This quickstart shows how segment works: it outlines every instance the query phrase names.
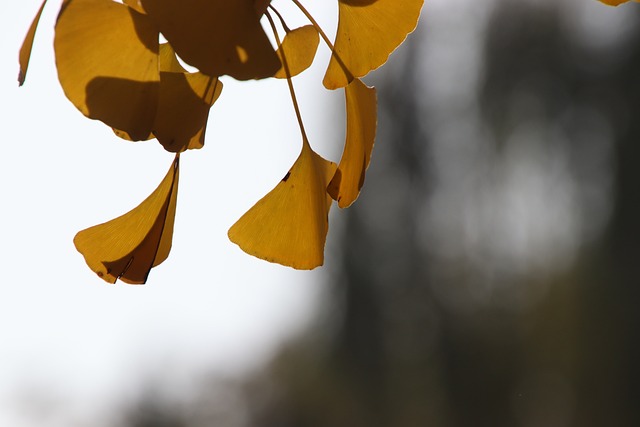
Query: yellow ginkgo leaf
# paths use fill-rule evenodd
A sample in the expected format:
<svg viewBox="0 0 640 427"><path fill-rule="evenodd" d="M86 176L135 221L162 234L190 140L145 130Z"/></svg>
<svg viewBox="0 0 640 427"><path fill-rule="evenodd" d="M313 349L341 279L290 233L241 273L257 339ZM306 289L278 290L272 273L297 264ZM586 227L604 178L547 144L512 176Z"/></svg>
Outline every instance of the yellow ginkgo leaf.
<svg viewBox="0 0 640 427"><path fill-rule="evenodd" d="M54 43L59 80L67 97L87 117L100 120L112 127L127 133L134 140L146 139L150 133L157 107L160 78L158 67L158 33L147 17L122 4L109 0L71 0L64 3L58 18Z"/></svg>
<svg viewBox="0 0 640 427"><path fill-rule="evenodd" d="M189 149L198 149L203 147L207 122L210 108L220 95L223 85L217 78L208 76L198 72L194 73L188 73L179 62L169 43L160 44L159 65L161 79L158 104L152 131L145 139L156 138L167 151L176 153ZM134 140L127 132L114 128L114 133L121 138L130 141Z"/></svg>
<svg viewBox="0 0 640 427"><path fill-rule="evenodd" d="M348 207L357 199L364 182L366 169L368 168L375 139L377 123L377 105L375 88L366 86L360 79L354 79L345 89L347 122L346 131L346 141L342 157L336 174L331 181L327 189L332 198L338 202L339 207L344 208Z"/></svg>
<svg viewBox="0 0 640 427"><path fill-rule="evenodd" d="M201 73L185 73L161 72L161 79L159 104L153 129L153 134L168 152L180 152L188 149L201 148L204 144L205 131L210 108L220 95L222 88L222 83L215 77L211 77Z"/></svg>
<svg viewBox="0 0 640 427"><path fill-rule="evenodd" d="M26 35L19 53L19 58L20 70L18 78L19 85L22 86L25 81L33 45L37 27L47 0L44 0L36 15L33 20L31 25Z"/></svg>
<svg viewBox="0 0 640 427"><path fill-rule="evenodd" d="M175 54L175 52L168 43L163 43L159 45L159 71L162 72L187 73L187 69L186 71L179 62ZM122 130L113 128L115 135L128 141L135 141L128 133ZM142 138L142 140L148 140L155 137L151 131L146 138Z"/></svg>
<svg viewBox="0 0 640 427"><path fill-rule="evenodd" d="M631 0L599 0L603 3L612 6L617 6L621 4L626 3ZM634 0L637 1L639 0Z"/></svg>
<svg viewBox="0 0 640 427"><path fill-rule="evenodd" d="M261 26L252 0L141 0L142 4L148 15L184 61L210 76L229 75L240 80L258 79L272 76L281 66L278 58Z"/></svg>
<svg viewBox="0 0 640 427"><path fill-rule="evenodd" d="M81 231L74 237L74 243L78 251L83 255L88 266L100 277L110 283L115 283L118 279L131 284L145 284L151 268L160 264L168 257L171 247L176 208L179 173L179 159L177 155L170 169L161 183L153 193L138 206L124 215L105 223Z"/></svg>
<svg viewBox="0 0 640 427"><path fill-rule="evenodd" d="M278 55L282 63L282 51L284 53L291 77L296 76L311 66L315 56L319 42L319 33L313 25L308 25L293 30L287 33L283 40L281 45L277 51ZM283 65L275 75L276 78L287 78L286 72Z"/></svg>
<svg viewBox="0 0 640 427"><path fill-rule="evenodd" d="M153 129L153 133L166 150L172 152L179 152L189 149L198 149L203 147L210 106L220 97L223 85L217 78L208 76L198 72L189 74L179 62L174 50L168 43L160 44L160 58L161 84L159 105Z"/></svg>
<svg viewBox="0 0 640 427"><path fill-rule="evenodd" d="M336 171L336 165L324 159L313 151L305 140L301 153L291 169L276 187L259 201L232 226L228 233L229 239L249 254L268 261L299 269L312 269L323 264L325 242L328 229L328 214L332 201L326 191L327 186Z"/></svg>
<svg viewBox="0 0 640 427"><path fill-rule="evenodd" d="M424 0L402 0L401 4L396 0L339 0L339 19L333 54L323 81L324 86L329 89L335 89L348 85L354 77L361 77L385 63L390 55L416 27Z"/></svg>

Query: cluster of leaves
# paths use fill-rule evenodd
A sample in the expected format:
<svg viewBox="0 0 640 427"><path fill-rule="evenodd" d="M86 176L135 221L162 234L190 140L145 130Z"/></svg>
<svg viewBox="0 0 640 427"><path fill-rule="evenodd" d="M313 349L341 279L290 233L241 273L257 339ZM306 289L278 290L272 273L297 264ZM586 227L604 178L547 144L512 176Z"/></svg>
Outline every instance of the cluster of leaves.
<svg viewBox="0 0 640 427"><path fill-rule="evenodd" d="M269 0L63 0L55 27L54 48L59 81L68 99L88 118L103 121L120 138L132 141L156 139L166 151L177 153L167 175L154 192L136 208L115 219L79 232L73 241L90 268L107 282L145 283L151 268L163 262L170 253L177 199L180 152L203 147L209 110L221 94L223 86L218 77L229 76L238 80L263 79L273 77L287 79L302 134L302 148L298 158L283 179L232 226L228 234L230 239L251 255L298 269L311 269L323 264L325 242L328 229L328 212L334 199L342 209L352 204L358 197L371 156L376 132L377 110L375 89L365 85L359 78L385 63L388 57L416 27L424 0L352 0L338 0L338 29L333 43L299 0L291 0L309 19L310 24L292 30ZM333 53L322 84L329 90L344 88L346 103L346 140L342 157L338 165L321 157L310 146L297 105L291 79L309 67L314 60L321 35ZM20 54L19 84L24 83L36 29L47 0L44 0L28 32ZM263 17L270 25L277 45L275 50L261 24ZM183 67L179 59L198 70L190 73ZM279 21L285 36L281 39L275 21ZM162 35L168 43L159 43Z"/></svg>

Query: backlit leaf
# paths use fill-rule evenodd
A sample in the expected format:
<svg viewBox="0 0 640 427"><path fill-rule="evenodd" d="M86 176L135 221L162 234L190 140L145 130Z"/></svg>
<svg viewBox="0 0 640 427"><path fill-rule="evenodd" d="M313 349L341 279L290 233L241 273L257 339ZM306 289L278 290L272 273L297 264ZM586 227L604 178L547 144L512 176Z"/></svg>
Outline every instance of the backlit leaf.
<svg viewBox="0 0 640 427"><path fill-rule="evenodd" d="M339 19L333 55L323 81L326 88L333 89L346 86L355 77L361 77L385 63L390 55L416 27L424 0L356 0L339 0ZM341 62L349 69L347 73L340 62Z"/></svg>
<svg viewBox="0 0 640 427"><path fill-rule="evenodd" d="M155 135L167 151L174 152L180 152L189 149L198 149L203 147L209 109L221 94L223 85L217 78L211 77L198 72L189 74L179 62L173 49L168 43L160 44L160 58L161 84L159 105L153 129Z"/></svg>
<svg viewBox="0 0 640 427"><path fill-rule="evenodd" d="M100 120L112 127L127 133L134 140L147 139L150 133L157 107L160 78L158 67L158 33L147 17L122 4L107 0L70 0L63 7L58 18L54 43L59 80L66 95L77 108L87 117Z"/></svg>
<svg viewBox="0 0 640 427"><path fill-rule="evenodd" d="M199 72L189 74L179 62L173 49L168 43L160 44L160 58L161 84L159 105L153 129L155 135L167 151L174 152L180 152L189 149L198 149L203 147L209 111L210 108L220 95L223 87L222 83L216 78L205 75Z"/></svg>
<svg viewBox="0 0 640 427"><path fill-rule="evenodd" d="M157 138L161 145L168 151L177 153L189 149L198 149L203 147L207 122L210 108L220 95L223 85L217 78L211 77L198 72L194 73L187 72L179 62L172 48L168 43L160 44L159 65L161 79L157 109L152 130L146 139ZM116 135L126 140L133 141L128 133L118 129L113 129Z"/></svg>
<svg viewBox="0 0 640 427"><path fill-rule="evenodd" d="M326 191L327 186L336 171L336 165L324 159L313 151L305 140L301 153L291 169L276 187L259 201L232 226L228 233L229 238L247 253L262 259L298 269L312 269L323 264L325 242L328 229L328 214L332 201Z"/></svg>
<svg viewBox="0 0 640 427"><path fill-rule="evenodd" d="M368 168L375 139L377 120L377 113L376 90L367 86L359 79L354 79L345 89L347 121L346 132L346 140L343 154L337 172L327 189L332 198L338 202L339 207L344 208L348 207L357 199L364 182L366 169Z"/></svg>
<svg viewBox="0 0 640 427"><path fill-rule="evenodd" d="M161 72L161 79L159 104L153 128L153 133L166 150L172 152L180 152L188 149L201 148L204 144L205 131L210 108L220 95L222 88L222 84L217 78L208 76L201 73L183 73Z"/></svg>
<svg viewBox="0 0 640 427"><path fill-rule="evenodd" d="M318 32L313 25L308 25L292 30L286 34L277 53L282 63L282 52L284 52L288 67L292 77L299 74L311 66L315 56L319 42L319 36ZM286 73L283 65L275 75L276 78L287 78Z"/></svg>
<svg viewBox="0 0 640 427"><path fill-rule="evenodd" d="M601 2L611 6L617 6L624 3L631 1L629 0L600 0ZM633 0L637 2L640 0Z"/></svg>
<svg viewBox="0 0 640 427"><path fill-rule="evenodd" d="M36 31L45 5L48 0L44 0L35 17L26 35L19 53L19 58L20 70L18 78L19 85L22 86L25 81L33 45Z"/></svg>
<svg viewBox="0 0 640 427"><path fill-rule="evenodd" d="M281 67L278 58L261 26L252 0L142 0L142 4L147 13L178 54L184 61L210 76L229 75L240 80L259 79L271 76Z"/></svg>
<svg viewBox="0 0 640 427"><path fill-rule="evenodd" d="M74 237L74 243L78 251L83 255L88 266L100 277L110 283L115 283L118 279L131 284L142 284L146 282L150 269L160 264L168 257L171 247L176 208L179 173L179 158L177 155L170 169L161 183L154 192L137 207L125 214L108 222L81 231Z"/></svg>

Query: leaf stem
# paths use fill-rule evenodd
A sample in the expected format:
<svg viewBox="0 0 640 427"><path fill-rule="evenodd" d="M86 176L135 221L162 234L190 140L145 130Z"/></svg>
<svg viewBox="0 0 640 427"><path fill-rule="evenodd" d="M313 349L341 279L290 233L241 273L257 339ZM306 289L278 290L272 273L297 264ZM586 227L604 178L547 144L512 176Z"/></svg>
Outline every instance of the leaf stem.
<svg viewBox="0 0 640 427"><path fill-rule="evenodd" d="M339 56L335 49L335 47L317 22L304 6L300 2L299 0L291 0L296 5L312 24L316 29L332 52L333 57L334 57L342 69L346 76L349 82L355 78L343 61Z"/></svg>
<svg viewBox="0 0 640 427"><path fill-rule="evenodd" d="M291 31L289 27L286 24L284 19L277 9L273 6L270 4L268 7L277 15L280 21L280 22L284 29L286 33L289 33Z"/></svg>
<svg viewBox="0 0 640 427"><path fill-rule="evenodd" d="M296 96L291 77L291 73L289 67L284 50L282 48L282 44L272 17L268 11L264 14L266 15L274 34L277 44L279 50L280 50L282 62L284 68L289 89L292 100L296 115L303 138L303 143L308 144L308 141L304 127Z"/></svg>

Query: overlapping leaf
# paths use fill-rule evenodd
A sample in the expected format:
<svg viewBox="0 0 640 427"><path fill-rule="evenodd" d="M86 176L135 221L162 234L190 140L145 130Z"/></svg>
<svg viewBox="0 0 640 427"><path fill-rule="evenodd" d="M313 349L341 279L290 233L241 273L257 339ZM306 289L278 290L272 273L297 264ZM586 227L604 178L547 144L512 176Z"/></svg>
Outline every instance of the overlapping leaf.
<svg viewBox="0 0 640 427"><path fill-rule="evenodd" d="M346 86L355 77L361 77L385 63L388 57L416 27L424 0L402 0L401 5L398 0L339 0L339 20L333 54L323 81L326 88L334 89Z"/></svg>
<svg viewBox="0 0 640 427"><path fill-rule="evenodd" d="M166 150L178 153L203 146L210 108L220 95L222 86L217 77L227 75L240 80L292 77L307 69L314 60L321 30L301 3L295 2L313 23L291 31L269 0L63 0L57 22L54 42L59 79L66 96L87 117L103 121L122 138L135 141L156 138ZM345 146L339 167L316 154L305 137L300 155L282 181L236 222L229 231L229 238L250 255L299 269L311 269L323 264L329 212L333 197L343 209L352 204L359 195L371 157L376 131L376 92L358 79L385 62L390 54L416 26L424 0L403 0L401 5L395 0L339 0L339 22L333 53L323 83L329 89L345 87L347 126ZM179 159L177 155L173 165L157 189L136 208L118 218L79 232L73 240L90 268L107 282L145 283L150 269L166 259L170 251L177 198ZM36 30L45 4L45 0L30 27L20 52L20 84L24 83ZM280 49L275 51L259 23L265 13L271 24ZM287 34L281 44L270 12L277 14ZM180 63L178 57L199 70L189 73ZM623 0L601 0L610 5L621 4ZM161 33L170 43L159 45Z"/></svg>
<svg viewBox="0 0 640 427"><path fill-rule="evenodd" d="M179 152L189 149L201 148L204 144L204 139L210 108L220 95L223 85L217 78L207 76L199 72L190 73L181 66L170 44L166 43L159 46L159 63L160 81L157 105L153 123L145 130L146 137L136 139L150 139L155 137L166 150L172 152ZM114 128L115 135L127 140L136 140L124 130Z"/></svg>
<svg viewBox="0 0 640 427"><path fill-rule="evenodd" d="M163 180L154 192L137 207L125 214L108 222L89 228L78 233L74 239L74 243L78 251L83 255L88 266L100 277L110 283L115 283L118 279L131 284L142 284L146 282L150 269L160 264L168 257L171 247L176 208L179 173L179 157L177 157Z"/></svg>
<svg viewBox="0 0 640 427"><path fill-rule="evenodd" d="M284 38L280 47L278 48L277 53L282 62L283 51L286 59L291 77L296 76L311 66L315 56L319 42L319 36L318 32L313 25L307 25L288 32ZM287 76L284 65L277 72L274 77L279 78L286 78Z"/></svg>
<svg viewBox="0 0 640 427"><path fill-rule="evenodd" d="M211 77L199 72L189 73L180 65L171 47L164 43L161 47L160 62L160 74L161 78L158 108L152 130L154 135L167 151L174 152L180 152L188 149L201 148L204 144L204 139L210 108L220 95L222 90L222 83L215 77Z"/></svg>
<svg viewBox="0 0 640 427"><path fill-rule="evenodd" d="M148 15L183 60L210 76L229 75L240 80L258 79L272 76L280 67L280 62L259 22L259 17L256 13L253 0L171 0L142 0L141 4Z"/></svg>
<svg viewBox="0 0 640 427"><path fill-rule="evenodd" d="M331 181L327 190L332 198L336 200L340 208L345 208L351 205L357 198L364 183L366 169L368 168L375 139L377 122L376 93L375 88L368 87L359 79L354 79L345 89L347 119L345 148L337 172Z"/></svg>
<svg viewBox="0 0 640 427"><path fill-rule="evenodd" d="M158 32L147 17L122 4L107 0L71 0L64 5L58 18L54 42L59 80L67 97L87 117L100 120L112 127L124 131L134 140L147 139L153 124L157 108L160 85L160 75L158 65Z"/></svg>

